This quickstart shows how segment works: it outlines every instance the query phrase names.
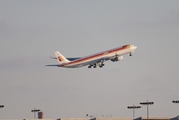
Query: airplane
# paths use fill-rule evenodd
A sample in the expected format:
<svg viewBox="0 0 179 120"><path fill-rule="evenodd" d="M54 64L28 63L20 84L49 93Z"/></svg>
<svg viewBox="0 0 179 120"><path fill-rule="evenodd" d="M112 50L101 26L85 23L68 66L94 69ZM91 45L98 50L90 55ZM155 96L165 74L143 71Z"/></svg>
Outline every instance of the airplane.
<svg viewBox="0 0 179 120"><path fill-rule="evenodd" d="M132 54L137 48L137 46L128 44L126 45L112 49L98 53L84 57L69 58L65 58L60 52L56 51L55 54L56 57L50 57L53 59L57 59L59 64L49 65L45 65L48 66L64 67L69 68L77 68L85 66L88 66L88 68L94 68L98 67L102 68L104 66L104 62L110 60L113 62L120 61L123 59L123 55L128 54L130 55L128 56L132 56Z"/></svg>

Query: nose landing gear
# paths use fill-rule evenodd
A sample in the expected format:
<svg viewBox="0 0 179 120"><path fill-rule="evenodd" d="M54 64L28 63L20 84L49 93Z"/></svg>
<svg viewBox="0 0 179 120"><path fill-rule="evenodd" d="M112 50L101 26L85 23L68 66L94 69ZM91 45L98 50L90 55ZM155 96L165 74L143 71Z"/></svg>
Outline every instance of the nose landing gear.
<svg viewBox="0 0 179 120"><path fill-rule="evenodd" d="M132 56L132 53L130 52L129 56Z"/></svg>

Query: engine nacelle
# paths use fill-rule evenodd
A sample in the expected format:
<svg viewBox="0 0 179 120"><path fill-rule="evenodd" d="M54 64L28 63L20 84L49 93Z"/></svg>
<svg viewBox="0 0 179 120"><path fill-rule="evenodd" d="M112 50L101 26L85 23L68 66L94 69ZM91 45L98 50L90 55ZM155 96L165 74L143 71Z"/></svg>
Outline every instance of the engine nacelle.
<svg viewBox="0 0 179 120"><path fill-rule="evenodd" d="M116 62L117 61L121 61L123 58L123 56L118 56L112 59L111 60L111 61Z"/></svg>

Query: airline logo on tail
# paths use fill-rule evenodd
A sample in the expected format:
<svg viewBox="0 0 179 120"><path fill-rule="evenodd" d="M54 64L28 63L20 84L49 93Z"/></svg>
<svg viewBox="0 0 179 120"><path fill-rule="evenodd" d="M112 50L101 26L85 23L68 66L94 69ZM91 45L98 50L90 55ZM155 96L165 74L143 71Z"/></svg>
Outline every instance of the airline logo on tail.
<svg viewBox="0 0 179 120"><path fill-rule="evenodd" d="M58 56L58 58L60 62L64 60L62 56Z"/></svg>
<svg viewBox="0 0 179 120"><path fill-rule="evenodd" d="M57 58L59 63L61 64L68 63L70 61L66 59L62 54L57 51L55 52L56 58Z"/></svg>

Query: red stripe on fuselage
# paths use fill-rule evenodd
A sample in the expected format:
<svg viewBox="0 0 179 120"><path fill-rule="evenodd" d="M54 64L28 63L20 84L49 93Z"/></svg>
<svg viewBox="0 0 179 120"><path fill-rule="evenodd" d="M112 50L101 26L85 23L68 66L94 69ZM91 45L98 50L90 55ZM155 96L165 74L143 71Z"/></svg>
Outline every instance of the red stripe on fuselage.
<svg viewBox="0 0 179 120"><path fill-rule="evenodd" d="M114 53L114 52L123 50L127 48L128 48L129 45L125 45L122 47L118 48L107 51L105 51L101 53L89 56L90 57L87 57L77 60L71 62L66 64L62 65L63 66L74 64L78 64L78 63L86 61L92 59L103 56L104 55L111 54L109 53ZM105 54L105 53L106 53L107 54Z"/></svg>

